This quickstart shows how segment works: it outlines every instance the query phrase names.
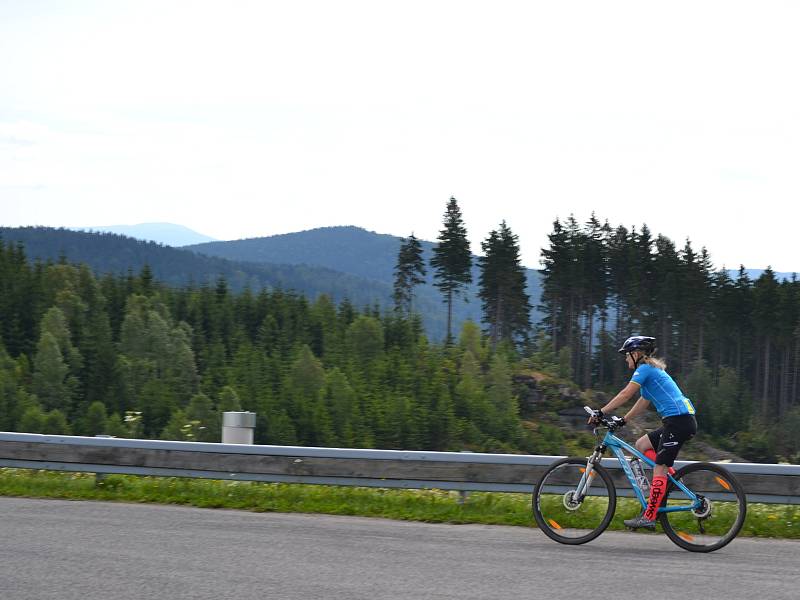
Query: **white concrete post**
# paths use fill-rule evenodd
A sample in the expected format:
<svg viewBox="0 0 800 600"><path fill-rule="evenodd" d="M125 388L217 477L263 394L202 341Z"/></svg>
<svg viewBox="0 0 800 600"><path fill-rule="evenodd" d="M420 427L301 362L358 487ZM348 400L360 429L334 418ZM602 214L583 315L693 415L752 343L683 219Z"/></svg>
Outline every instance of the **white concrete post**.
<svg viewBox="0 0 800 600"><path fill-rule="evenodd" d="M222 443L233 444L248 444L252 445L254 440L254 430L256 422L256 413L250 412L223 412Z"/></svg>

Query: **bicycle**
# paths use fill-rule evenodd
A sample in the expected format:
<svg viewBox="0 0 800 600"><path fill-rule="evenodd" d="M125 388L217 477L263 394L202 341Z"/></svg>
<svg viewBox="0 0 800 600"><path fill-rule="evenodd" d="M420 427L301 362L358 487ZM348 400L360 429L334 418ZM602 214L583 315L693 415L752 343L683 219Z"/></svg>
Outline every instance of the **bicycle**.
<svg viewBox="0 0 800 600"><path fill-rule="evenodd" d="M560 543L574 545L586 543L596 538L609 526L616 510L617 494L612 475L600 462L605 450L610 449L619 462L643 511L648 500L638 483L626 456L625 451L652 468L656 464L614 433L625 424L621 418L604 416L593 432L599 441L589 458L566 458L553 463L544 474L534 489L532 501L534 517L538 525L547 536ZM680 547L693 552L710 552L720 549L732 541L740 531L746 516L746 496L740 484L728 470L713 463L695 462L676 470L669 468L667 492L658 513L658 520L669 539ZM595 413L590 407L583 407L591 415ZM601 429L606 429L605 435L600 439Z"/></svg>

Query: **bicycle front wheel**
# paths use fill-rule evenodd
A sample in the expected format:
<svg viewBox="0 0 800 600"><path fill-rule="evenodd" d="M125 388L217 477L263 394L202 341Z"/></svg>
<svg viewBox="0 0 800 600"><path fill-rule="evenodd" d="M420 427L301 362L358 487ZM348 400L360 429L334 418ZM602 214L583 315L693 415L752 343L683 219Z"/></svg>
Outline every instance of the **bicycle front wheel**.
<svg viewBox="0 0 800 600"><path fill-rule="evenodd" d="M664 531L671 541L687 550L697 552L710 552L721 548L734 539L742 527L746 516L746 496L740 484L730 472L718 465L707 463L693 463L682 468L673 476L700 498L700 506L688 510L694 501L671 481L663 505L668 508L687 508L687 510L659 513L659 519Z"/></svg>
<svg viewBox="0 0 800 600"><path fill-rule="evenodd" d="M534 516L539 527L550 538L560 543L573 545L586 543L596 538L609 526L616 507L616 491L610 476L606 470L598 464L594 466L590 476L590 484L583 498L577 497L577 489L586 469L586 459L574 458L567 458L554 463L544 474L534 490L532 501Z"/></svg>

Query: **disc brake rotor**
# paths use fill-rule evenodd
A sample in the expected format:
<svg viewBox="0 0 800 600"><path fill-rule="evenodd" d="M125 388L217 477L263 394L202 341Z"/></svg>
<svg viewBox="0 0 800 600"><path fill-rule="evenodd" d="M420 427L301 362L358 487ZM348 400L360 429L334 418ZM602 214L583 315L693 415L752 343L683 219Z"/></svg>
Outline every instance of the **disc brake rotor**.
<svg viewBox="0 0 800 600"><path fill-rule="evenodd" d="M563 504L566 509L570 511L576 511L580 506L580 502L575 501L575 490L570 490L564 494L563 499Z"/></svg>

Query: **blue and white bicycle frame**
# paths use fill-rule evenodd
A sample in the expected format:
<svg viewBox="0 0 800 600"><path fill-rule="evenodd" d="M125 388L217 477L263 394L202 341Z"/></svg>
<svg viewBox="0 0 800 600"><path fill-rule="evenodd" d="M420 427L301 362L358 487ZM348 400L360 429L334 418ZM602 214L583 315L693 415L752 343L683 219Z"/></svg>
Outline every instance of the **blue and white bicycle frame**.
<svg viewBox="0 0 800 600"><path fill-rule="evenodd" d="M610 449L618 460L631 486L643 509L647 506L648 499L644 495L636 480L624 451L626 451L651 467L655 467L655 462L646 457L635 448L615 435L609 429L591 456L588 457L587 466L574 493L574 501L581 502L588 495L593 477L594 466L599 464L606 449ZM658 513L662 513L699 510L703 505L703 500L670 473L667 478L676 487L686 494L686 501L690 500L692 504L684 504L676 506L663 506L659 508Z"/></svg>

